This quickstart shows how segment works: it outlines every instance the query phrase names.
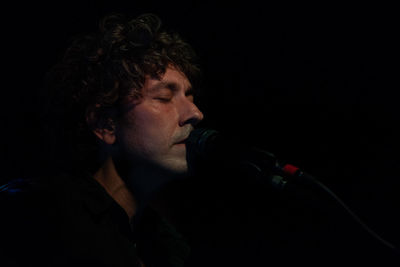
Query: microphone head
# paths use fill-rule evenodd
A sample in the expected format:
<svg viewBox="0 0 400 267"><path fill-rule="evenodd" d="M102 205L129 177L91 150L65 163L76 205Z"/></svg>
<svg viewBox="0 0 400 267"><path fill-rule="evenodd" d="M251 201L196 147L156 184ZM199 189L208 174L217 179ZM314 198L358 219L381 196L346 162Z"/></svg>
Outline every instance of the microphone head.
<svg viewBox="0 0 400 267"><path fill-rule="evenodd" d="M218 138L219 132L215 130L202 128L198 128L198 129L193 130L190 134L186 142L187 147L188 151L188 154L192 154L192 156L199 157L197 156L204 157L209 154L212 145L215 141L216 138Z"/></svg>
<svg viewBox="0 0 400 267"><path fill-rule="evenodd" d="M245 160L257 161L264 160L270 161L275 159L274 155L268 152L244 144L239 140L229 135L224 135L213 129L200 128L193 130L186 141L187 153L187 159L189 167L193 167L196 165L204 164L206 162L213 162L226 163L232 167L232 163L239 163Z"/></svg>
<svg viewBox="0 0 400 267"><path fill-rule="evenodd" d="M193 130L186 141L186 157L188 165L189 173L196 173L199 167L204 165L204 161L207 156L209 148L211 142L218 134L218 132L214 130L202 128L198 128Z"/></svg>
<svg viewBox="0 0 400 267"><path fill-rule="evenodd" d="M194 173L210 170L214 171L218 169L232 172L232 174L243 173L255 178L263 183L272 184L276 187L283 188L285 181L278 175L280 169L280 165L274 154L264 150L244 144L239 140L235 139L231 136L222 135L218 131L211 129L200 128L193 130L186 141L187 155L187 159L189 172Z"/></svg>

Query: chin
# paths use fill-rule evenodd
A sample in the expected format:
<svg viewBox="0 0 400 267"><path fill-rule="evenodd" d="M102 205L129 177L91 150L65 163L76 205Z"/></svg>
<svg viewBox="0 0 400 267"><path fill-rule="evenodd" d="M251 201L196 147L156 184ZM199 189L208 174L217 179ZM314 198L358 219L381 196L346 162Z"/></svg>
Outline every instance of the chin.
<svg viewBox="0 0 400 267"><path fill-rule="evenodd" d="M162 168L171 173L172 174L180 175L184 175L188 173L188 165L186 159L171 159L166 161L161 164Z"/></svg>

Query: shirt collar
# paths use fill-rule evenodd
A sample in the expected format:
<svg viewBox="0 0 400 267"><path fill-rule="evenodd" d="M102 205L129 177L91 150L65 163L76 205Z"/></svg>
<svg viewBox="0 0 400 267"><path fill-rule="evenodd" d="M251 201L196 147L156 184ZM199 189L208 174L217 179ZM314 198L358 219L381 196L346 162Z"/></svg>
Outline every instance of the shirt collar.
<svg viewBox="0 0 400 267"><path fill-rule="evenodd" d="M96 181L92 176L88 176L83 179L85 184L83 187L83 203L94 219L101 220L107 218L109 218L118 225L119 230L125 235L129 237L130 239L134 239L134 234L132 230L129 222L129 218L125 211L108 193L101 184Z"/></svg>

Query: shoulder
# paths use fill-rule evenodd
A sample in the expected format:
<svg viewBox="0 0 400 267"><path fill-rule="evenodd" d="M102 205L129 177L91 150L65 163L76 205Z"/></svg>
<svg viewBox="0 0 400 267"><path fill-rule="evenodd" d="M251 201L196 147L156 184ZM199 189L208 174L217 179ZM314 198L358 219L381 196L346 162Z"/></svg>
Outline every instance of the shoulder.
<svg viewBox="0 0 400 267"><path fill-rule="evenodd" d="M7 211L22 214L30 214L33 212L46 211L46 208L54 207L63 199L68 198L69 195L76 195L75 193L74 182L65 175L57 175L53 177L27 178L21 178L13 179L4 184L0 185L0 190L1 208Z"/></svg>
<svg viewBox="0 0 400 267"><path fill-rule="evenodd" d="M189 244L184 236L178 232L176 228L163 217L154 210L150 208L147 208L144 213L141 223L138 225L139 229L138 234L138 252L145 262L155 266L183 266L188 259L191 253L191 250ZM157 254L157 258L153 256Z"/></svg>
<svg viewBox="0 0 400 267"><path fill-rule="evenodd" d="M50 219L50 217L45 215L56 215L61 202L70 202L69 199L77 196L76 192L80 190L75 186L73 181L69 180L65 175L58 175L53 177L29 178L24 178L14 179L4 184L0 185L0 206L7 221L11 221L13 223L18 220L30 222L45 219Z"/></svg>
<svg viewBox="0 0 400 267"><path fill-rule="evenodd" d="M2 218L0 224L3 233L0 243L0 249L7 255L6 259L17 259L25 264L25 260L31 259L34 262L39 262L45 264L44 260L53 260L50 255L54 258L62 252L62 243L64 233L68 233L66 218L70 210L74 210L74 202L79 203L75 199L79 198L79 186L75 186L76 182L69 180L65 175L59 175L49 178L15 179L1 185L0 198L0 206L2 213Z"/></svg>
<svg viewBox="0 0 400 267"><path fill-rule="evenodd" d="M6 256L5 260L7 264L16 263L21 260L21 252L28 258L35 256L30 253L35 247L30 241L35 240L44 240L46 236L39 234L40 229L44 224L38 221L43 221L43 216L39 214L42 213L45 194L39 193L39 189L32 179L13 179L1 185L0 196L0 206L2 213L2 218L0 224L3 234L0 243L0 248Z"/></svg>

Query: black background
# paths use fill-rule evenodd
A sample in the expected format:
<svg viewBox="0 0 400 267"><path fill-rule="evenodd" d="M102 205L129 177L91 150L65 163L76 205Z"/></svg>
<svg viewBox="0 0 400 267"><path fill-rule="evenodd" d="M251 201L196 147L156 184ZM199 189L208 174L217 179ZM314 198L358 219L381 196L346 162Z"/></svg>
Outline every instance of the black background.
<svg viewBox="0 0 400 267"><path fill-rule="evenodd" d="M194 47L200 56L205 74L205 91L198 104L206 116L203 125L234 134L261 147L315 175L323 181L376 230L392 240L400 240L397 227L399 177L398 104L398 30L393 6L333 4L287 4L276 5L246 1L242 3L191 2L173 3L169 2L109 1L54 1L54 3L17 3L3 6L2 29L2 113L2 171L4 180L29 175L36 167L36 160L41 157L38 145L37 92L41 85L45 71L59 59L73 35L96 29L98 19L108 13L116 11L132 16L147 12L153 12L159 15L167 27L179 31Z"/></svg>

